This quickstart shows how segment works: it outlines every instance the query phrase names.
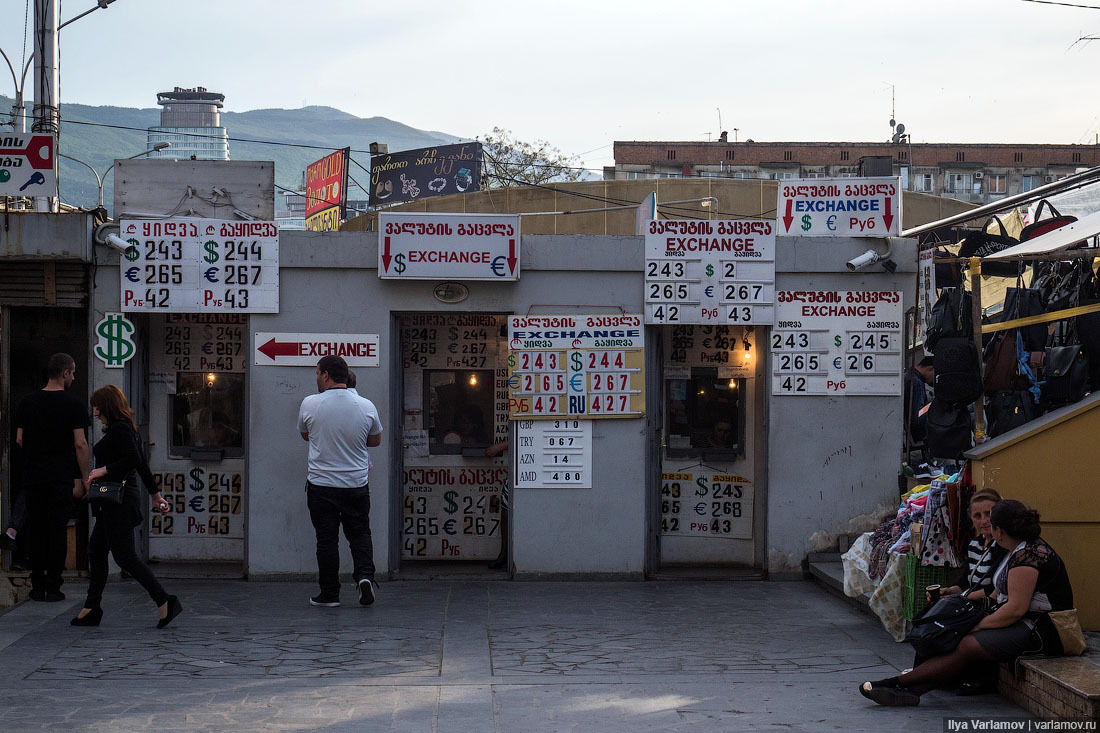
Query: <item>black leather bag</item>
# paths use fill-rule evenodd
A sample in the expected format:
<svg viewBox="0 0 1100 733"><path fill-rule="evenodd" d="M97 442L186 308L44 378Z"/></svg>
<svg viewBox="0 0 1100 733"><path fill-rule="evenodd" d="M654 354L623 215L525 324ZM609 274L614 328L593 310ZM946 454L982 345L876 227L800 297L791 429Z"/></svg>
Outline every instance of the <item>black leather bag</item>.
<svg viewBox="0 0 1100 733"><path fill-rule="evenodd" d="M947 403L937 397L930 404L926 417L926 446L931 457L949 460L958 460L965 451L970 449L972 442L972 433L970 417L967 405L958 405Z"/></svg>
<svg viewBox="0 0 1100 733"><path fill-rule="evenodd" d="M1002 390L994 393L990 398L986 406L987 421L989 426L989 437L996 437L1023 425L1038 416L1038 407L1031 392L1025 388L1018 390Z"/></svg>
<svg viewBox="0 0 1100 733"><path fill-rule="evenodd" d="M970 293L962 288L943 288L932 309L929 320L929 326L926 332L924 346L927 351L934 353L940 340L944 338L971 337L973 328L972 321L972 302Z"/></svg>
<svg viewBox="0 0 1100 733"><path fill-rule="evenodd" d="M1019 243L1017 240L1008 235L1003 223L998 217L992 215L981 230L970 234L963 241L959 250L959 257L987 257ZM986 275L1004 277L1016 277L1022 267L1021 263L1013 262L990 261L982 263L982 273ZM987 231L989 224L995 222L1000 230L1000 234L991 234Z"/></svg>
<svg viewBox="0 0 1100 733"><path fill-rule="evenodd" d="M101 506L122 505L126 485L126 481L119 482L111 481L100 481L90 484L89 488L88 499L94 505Z"/></svg>
<svg viewBox="0 0 1100 733"><path fill-rule="evenodd" d="M926 658L944 655L954 651L960 642L987 613L984 605L970 600L961 595L950 595L943 597L912 620L913 627L906 637L906 641L912 645L919 656Z"/></svg>
<svg viewBox="0 0 1100 733"><path fill-rule="evenodd" d="M1041 385L1042 402L1045 411L1082 400L1088 390L1090 369L1089 355L1081 344L1062 345L1047 347L1044 368L1044 380Z"/></svg>
<svg viewBox="0 0 1100 733"><path fill-rule="evenodd" d="M970 338L940 338L933 358L935 399L948 403L963 404L975 401L982 393L981 360L976 346Z"/></svg>
<svg viewBox="0 0 1100 733"><path fill-rule="evenodd" d="M1017 287L1007 289L1003 310L1004 316L1003 321L1043 314L1045 310L1041 294L1038 289L1030 288L1023 288L1019 282ZM1029 351L1040 351L1045 348L1047 340L1047 324L1041 323L1023 327L1019 329L1024 343L1024 350Z"/></svg>

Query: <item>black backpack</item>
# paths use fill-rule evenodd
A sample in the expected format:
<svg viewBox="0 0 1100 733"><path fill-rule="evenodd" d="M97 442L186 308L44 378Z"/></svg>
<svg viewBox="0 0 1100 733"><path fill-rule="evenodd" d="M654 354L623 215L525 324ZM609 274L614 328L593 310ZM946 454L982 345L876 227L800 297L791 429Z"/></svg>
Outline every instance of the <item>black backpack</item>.
<svg viewBox="0 0 1100 733"><path fill-rule="evenodd" d="M943 288L931 311L929 326L925 334L924 345L927 351L934 353L939 342L942 338L971 337L973 328L971 296L969 292L961 288Z"/></svg>
<svg viewBox="0 0 1100 733"><path fill-rule="evenodd" d="M958 405L945 402L936 397L930 405L926 417L926 444L930 457L954 461L958 460L965 451L970 449L972 443L971 438L972 434L970 416L967 405Z"/></svg>
<svg viewBox="0 0 1100 733"><path fill-rule="evenodd" d="M911 644L919 656L927 658L948 654L956 648L961 640L987 613L983 604L968 599L961 595L949 595L942 598L913 619L913 628L906 636L905 640Z"/></svg>
<svg viewBox="0 0 1100 733"><path fill-rule="evenodd" d="M982 392L981 367L980 357L977 347L970 338L954 337L940 339L933 357L935 398L944 402L955 404L965 404L975 401Z"/></svg>

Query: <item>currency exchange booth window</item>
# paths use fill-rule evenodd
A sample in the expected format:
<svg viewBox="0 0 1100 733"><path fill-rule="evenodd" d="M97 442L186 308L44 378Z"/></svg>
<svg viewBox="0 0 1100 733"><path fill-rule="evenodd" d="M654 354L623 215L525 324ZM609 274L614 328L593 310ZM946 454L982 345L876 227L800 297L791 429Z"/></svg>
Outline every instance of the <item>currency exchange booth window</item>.
<svg viewBox="0 0 1100 733"><path fill-rule="evenodd" d="M698 458L716 460L734 460L744 454L744 410L742 397L745 389L745 380L737 378L719 378L716 368L692 367L690 378L667 380L666 405L668 443L666 451L669 458Z"/></svg>
<svg viewBox="0 0 1100 733"><path fill-rule="evenodd" d="M424 369L424 403L427 413L429 455L483 456L485 450L492 442L494 420L493 369Z"/></svg>
<svg viewBox="0 0 1100 733"><path fill-rule="evenodd" d="M245 374L228 372L178 372L177 376L176 393L169 396L171 434L169 454L173 457L188 457L201 460L215 460L228 457L239 457L244 455Z"/></svg>

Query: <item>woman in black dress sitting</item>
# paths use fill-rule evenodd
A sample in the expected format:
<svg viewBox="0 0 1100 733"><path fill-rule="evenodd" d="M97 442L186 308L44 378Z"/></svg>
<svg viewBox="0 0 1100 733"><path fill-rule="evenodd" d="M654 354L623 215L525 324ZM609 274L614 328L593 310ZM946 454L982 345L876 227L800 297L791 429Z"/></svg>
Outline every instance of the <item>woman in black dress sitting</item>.
<svg viewBox="0 0 1100 733"><path fill-rule="evenodd" d="M165 515L171 509L155 485L141 449L132 411L122 391L113 384L97 389L90 397L94 415L104 426L104 437L94 445L93 451L97 467L89 473L89 481L93 483L97 480L125 481L123 500L120 505L92 504L96 521L89 540L90 579L87 597L83 608L70 623L75 626L98 626L103 616L101 601L108 574L108 552L112 554L117 564L139 582L151 596L159 611L158 628L165 628L183 609L176 596L167 594L148 567L136 554L133 529L142 522L141 502L137 479L139 471L151 497L153 509Z"/></svg>

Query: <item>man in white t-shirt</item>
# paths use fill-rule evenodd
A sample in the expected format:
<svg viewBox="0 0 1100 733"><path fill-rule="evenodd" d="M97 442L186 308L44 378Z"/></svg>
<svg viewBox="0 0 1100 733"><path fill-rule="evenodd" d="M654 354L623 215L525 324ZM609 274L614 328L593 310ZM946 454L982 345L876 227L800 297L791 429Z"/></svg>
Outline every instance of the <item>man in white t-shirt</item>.
<svg viewBox="0 0 1100 733"><path fill-rule="evenodd" d="M320 594L309 599L312 606L339 607L339 553L338 534L341 526L349 543L353 560L353 576L357 586L360 605L370 605L375 600L373 549L369 518L370 502L368 479L370 459L366 448L380 445L382 429L377 410L372 402L347 389L348 369L346 362L338 356L325 356L317 363L316 376L319 394L307 396L301 404L297 425L303 439L309 442L307 485L307 503L317 540L317 557Z"/></svg>

